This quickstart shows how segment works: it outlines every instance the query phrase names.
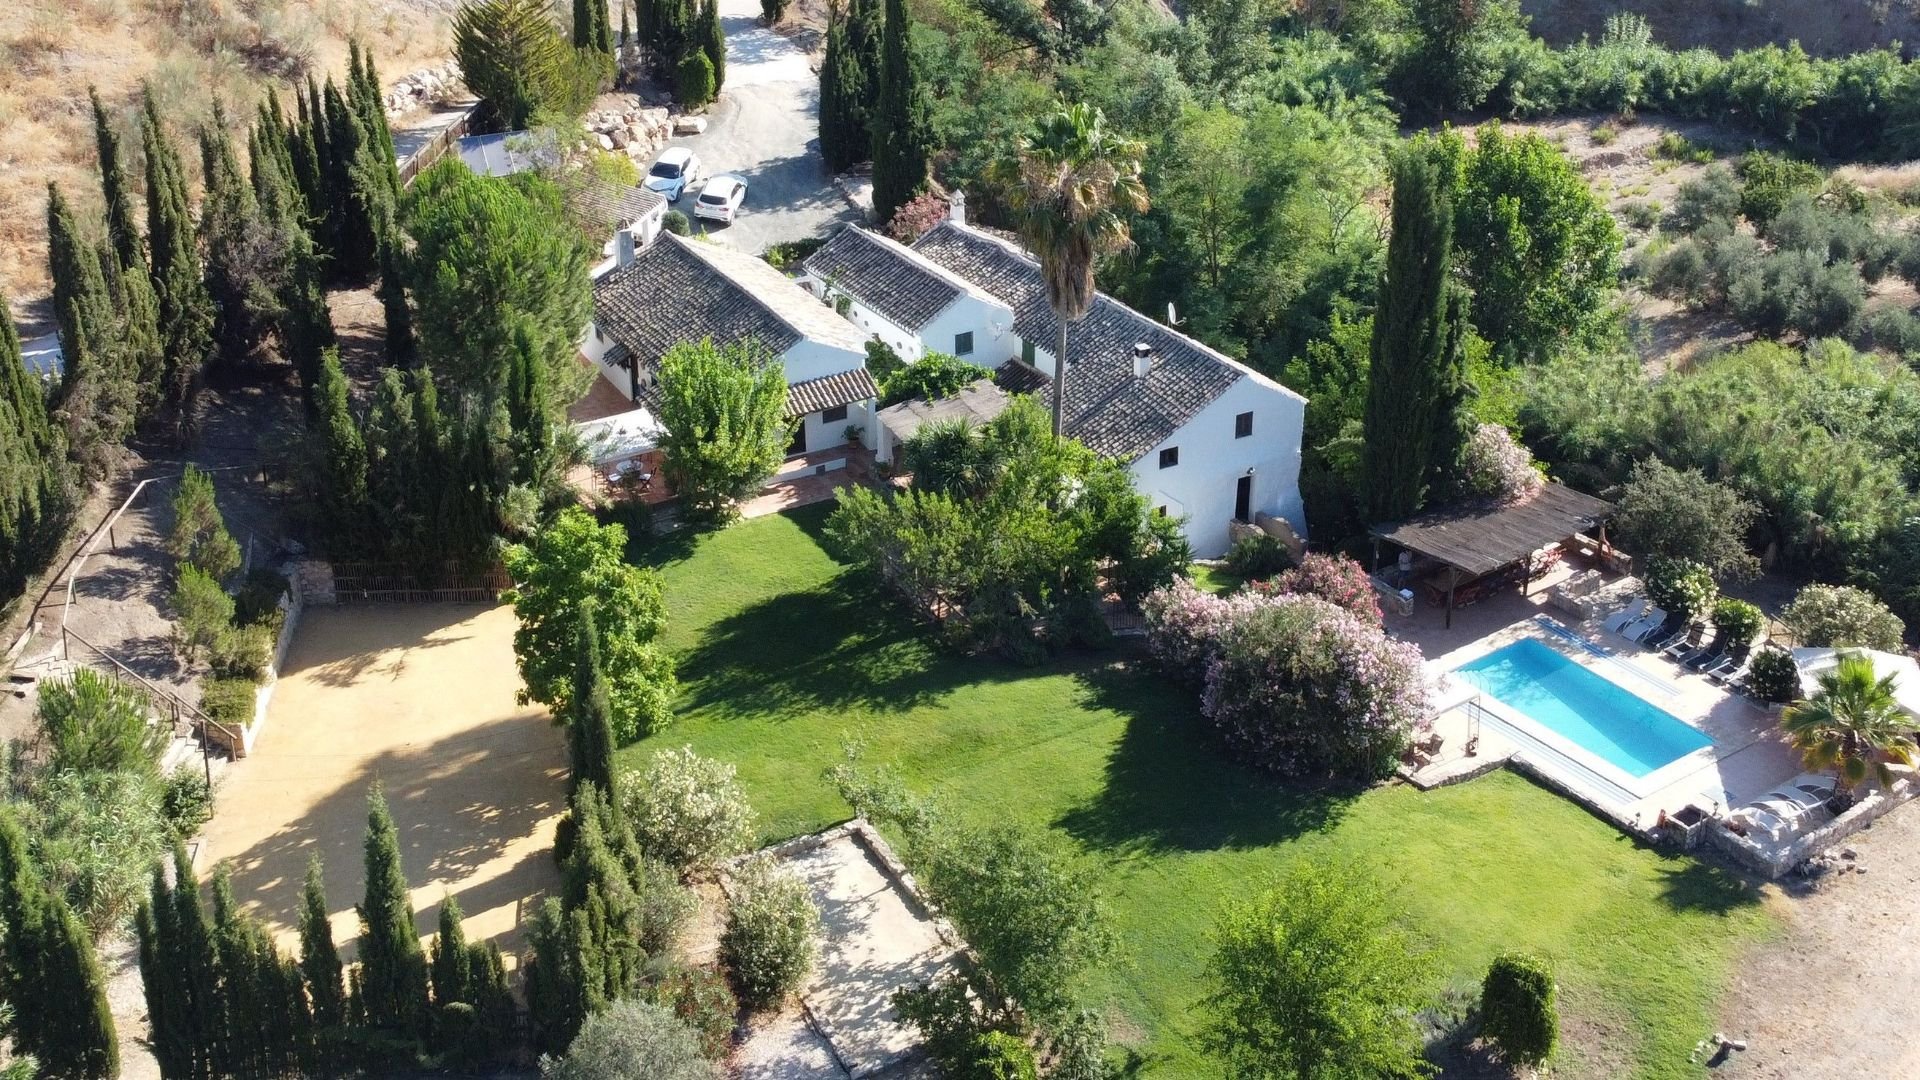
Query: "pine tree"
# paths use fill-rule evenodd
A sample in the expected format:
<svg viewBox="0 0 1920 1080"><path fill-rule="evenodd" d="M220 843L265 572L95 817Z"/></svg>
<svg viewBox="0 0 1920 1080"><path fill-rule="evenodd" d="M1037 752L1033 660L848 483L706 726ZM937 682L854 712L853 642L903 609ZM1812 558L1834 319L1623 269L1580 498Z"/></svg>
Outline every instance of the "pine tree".
<svg viewBox="0 0 1920 1080"><path fill-rule="evenodd" d="M26 837L9 809L0 807L0 999L14 1007L13 1034L18 1053L35 1055L42 1064L40 1075L51 1080L92 1080L119 1076L119 1060L116 1035L105 995L105 980L88 935L61 895L48 887L31 860Z"/></svg>
<svg viewBox="0 0 1920 1080"><path fill-rule="evenodd" d="M348 1021L341 963L334 940L325 892L322 865L318 855L310 858L305 880L299 927L301 946L298 973L311 1005L313 1056L310 1060L323 1069L335 1063Z"/></svg>
<svg viewBox="0 0 1920 1080"><path fill-rule="evenodd" d="M880 223L890 221L895 212L923 189L927 179L929 150L932 142L928 102L920 85L910 47L911 26L903 0L887 0L880 74L871 118L872 136L874 216Z"/></svg>
<svg viewBox="0 0 1920 1080"><path fill-rule="evenodd" d="M99 252L80 235L73 213L56 184L48 184L48 237L52 300L59 332L65 369L57 401L74 452L84 460L95 460L103 449L119 443L132 431L136 408L136 387L124 361L122 326L103 271Z"/></svg>
<svg viewBox="0 0 1920 1080"><path fill-rule="evenodd" d="M183 413L196 388L202 368L211 354L214 311L201 273L184 173L178 154L166 136L154 95L148 87L143 98L143 141L146 157L149 263L159 314L159 324L165 359L161 400Z"/></svg>
<svg viewBox="0 0 1920 1080"><path fill-rule="evenodd" d="M599 634L595 625L594 600L590 597L582 602L578 651L572 698L575 705L569 726L571 756L570 791L576 794L583 785L592 785L603 791L613 791L612 769L615 746L609 705L601 667Z"/></svg>
<svg viewBox="0 0 1920 1080"><path fill-rule="evenodd" d="M1436 435L1456 423L1447 405L1458 392L1462 323L1451 318L1461 312L1464 300L1449 287L1452 217L1448 159L1443 147L1420 140L1403 149L1393 160L1392 228L1373 331L1368 394L1364 421L1365 505L1369 521L1384 522L1409 516L1421 508L1436 458Z"/></svg>
<svg viewBox="0 0 1920 1080"><path fill-rule="evenodd" d="M819 129L822 154L830 170L839 173L871 158L871 137L868 129L867 86L849 35L848 18L836 7L832 13L820 75L820 98Z"/></svg>
<svg viewBox="0 0 1920 1080"><path fill-rule="evenodd" d="M402 866L397 833L380 786L376 783L369 795L368 827L365 842L365 898L357 908L361 925L358 978L359 997L368 1027L405 1037L423 1035L428 997L426 962L414 927L412 907Z"/></svg>
<svg viewBox="0 0 1920 1080"><path fill-rule="evenodd" d="M716 98L724 86L726 71L726 40L717 9L717 0L706 0L700 15L700 42L713 68L713 89Z"/></svg>
<svg viewBox="0 0 1920 1080"><path fill-rule="evenodd" d="M324 519L336 543L347 553L356 550L366 539L368 461L366 448L349 406L347 384L335 349L324 350L316 397L316 420L324 456L320 503Z"/></svg>
<svg viewBox="0 0 1920 1080"><path fill-rule="evenodd" d="M457 1002L473 1003L471 962L473 958L465 938L462 913L457 898L449 894L443 900L439 917L438 932L433 943L431 973L434 1002L440 1009Z"/></svg>

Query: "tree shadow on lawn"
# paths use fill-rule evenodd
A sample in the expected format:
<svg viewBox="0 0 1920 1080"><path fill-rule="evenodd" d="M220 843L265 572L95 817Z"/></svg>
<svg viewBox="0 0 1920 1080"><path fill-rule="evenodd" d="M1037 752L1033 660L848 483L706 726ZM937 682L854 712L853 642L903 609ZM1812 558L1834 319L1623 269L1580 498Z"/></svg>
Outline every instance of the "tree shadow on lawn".
<svg viewBox="0 0 1920 1080"><path fill-rule="evenodd" d="M682 706L692 711L711 710L723 717L794 717L819 710L858 708L902 710L928 705L963 685L1037 677L1051 673L1052 666L1022 667L989 657L970 657L944 653L929 639L931 631L904 618L887 595L843 577L818 588L774 595L711 624L697 644L676 659L680 671L699 673L699 681L682 686Z"/></svg>
<svg viewBox="0 0 1920 1080"><path fill-rule="evenodd" d="M1088 847L1118 853L1262 848L1335 826L1363 789L1286 783L1229 759L1203 728L1193 693L1140 671L1137 664L1112 664L1079 676L1094 705L1121 713L1128 721L1107 762L1105 785L1097 796L1065 813L1054 823Z"/></svg>
<svg viewBox="0 0 1920 1080"><path fill-rule="evenodd" d="M1753 881L1724 866L1703 860L1698 856L1655 847L1662 864L1658 869L1661 876L1659 899L1675 910L1704 912L1716 915L1728 915L1740 909L1758 904L1762 899L1761 891Z"/></svg>

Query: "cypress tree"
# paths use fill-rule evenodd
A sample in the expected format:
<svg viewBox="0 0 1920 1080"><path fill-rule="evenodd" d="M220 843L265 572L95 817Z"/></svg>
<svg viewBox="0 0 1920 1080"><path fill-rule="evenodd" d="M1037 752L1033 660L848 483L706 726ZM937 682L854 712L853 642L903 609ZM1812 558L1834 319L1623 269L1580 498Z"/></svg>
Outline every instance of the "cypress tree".
<svg viewBox="0 0 1920 1080"><path fill-rule="evenodd" d="M887 0L880 73L871 120L872 134L874 214L881 223L889 222L896 211L924 188L927 178L929 148L932 142L928 102L920 85L910 49L910 23L903 0Z"/></svg>
<svg viewBox="0 0 1920 1080"><path fill-rule="evenodd" d="M76 454L91 460L101 448L119 443L131 432L136 410L136 388L124 362L121 320L104 274L99 252L81 237L73 213L56 184L48 184L49 267L52 284L52 300L62 346L64 371L57 402Z"/></svg>
<svg viewBox="0 0 1920 1080"><path fill-rule="evenodd" d="M105 981L90 939L62 896L47 886L30 859L26 838L9 809L0 807L0 962L0 998L14 1007L13 1036L19 1053L35 1055L41 1063L40 1075L53 1080L94 1080L119 1076L117 1037L105 996Z"/></svg>
<svg viewBox="0 0 1920 1080"><path fill-rule="evenodd" d="M298 972L311 1008L315 1064L323 1068L334 1063L347 1025L346 997L342 974L342 964L334 941L323 880L323 866L316 854L310 858L305 880L299 927L301 946Z"/></svg>
<svg viewBox="0 0 1920 1080"><path fill-rule="evenodd" d="M106 228L113 257L103 267L116 312L120 312L120 339L124 373L132 380L136 418L147 416L156 402L165 369L165 358L159 323L159 308L134 211L132 190L125 170L123 145L94 87L88 87L95 123L96 144L106 208Z"/></svg>
<svg viewBox="0 0 1920 1080"><path fill-rule="evenodd" d="M412 909L401 861L397 833L380 786L376 783L369 794L368 826L364 846L366 892L363 902L356 907L362 925L356 985L367 1025L372 1028L407 1037L422 1035L428 998L426 962L414 926Z"/></svg>
<svg viewBox="0 0 1920 1080"><path fill-rule="evenodd" d="M358 47L357 42L350 42L350 47L358 53L359 80L349 86L348 102L359 119L365 135L369 157L366 167L378 175L391 199L397 201L402 191L398 175L395 146L386 115L380 78L371 50Z"/></svg>
<svg viewBox="0 0 1920 1080"><path fill-rule="evenodd" d="M65 447L48 420L42 383L27 370L5 296L0 294L0 595L18 595L29 574L39 569L58 544L69 505Z"/></svg>
<svg viewBox="0 0 1920 1080"><path fill-rule="evenodd" d="M103 105L96 87L90 85L88 91L95 123L96 145L106 207L105 217L109 241L122 270L146 269L145 255L142 249L142 238L135 220L132 194L125 171L121 141Z"/></svg>
<svg viewBox="0 0 1920 1080"><path fill-rule="evenodd" d="M632 39L631 28L628 9L626 4L623 0L621 7L621 18L618 42L620 49L624 50L630 43Z"/></svg>
<svg viewBox="0 0 1920 1080"><path fill-rule="evenodd" d="M536 490L544 490L554 463L554 434L545 382L546 372L530 333L523 327L516 327L509 359L507 406L516 482Z"/></svg>
<svg viewBox="0 0 1920 1080"><path fill-rule="evenodd" d="M223 1018L218 994L219 972L212 934L198 900L198 879L183 844L176 838L173 854L173 883L168 882L165 866L154 866L149 900L142 905L136 920L142 977L152 1034L151 1045L166 1080L208 1080L217 1075L216 1054L223 1042Z"/></svg>
<svg viewBox="0 0 1920 1080"><path fill-rule="evenodd" d="M601 647L595 621L595 602L589 598L582 602L572 700L575 706L569 727L571 756L570 791L576 794L583 785L592 785L603 791L613 791L612 778L614 743L610 709L601 664Z"/></svg>
<svg viewBox="0 0 1920 1080"><path fill-rule="evenodd" d="M286 128L285 137L288 157L293 166L292 175L299 189L306 208L305 223L317 254L324 266L331 258L334 248L334 241L330 232L332 219L328 207L324 168L317 139L318 127L313 120L308 95L295 92L297 118Z"/></svg>
<svg viewBox="0 0 1920 1080"><path fill-rule="evenodd" d="M1459 363L1461 327L1448 317L1460 312L1463 299L1449 294L1452 211L1447 159L1443 148L1419 139L1396 154L1392 167L1393 189L1392 228L1371 341L1369 385L1364 421L1365 507L1369 521L1384 522L1409 516L1421 508L1435 457L1436 432L1453 421L1446 402L1455 380L1448 372Z"/></svg>
<svg viewBox="0 0 1920 1080"><path fill-rule="evenodd" d="M336 543L349 552L355 550L366 538L368 462L366 448L349 406L347 384L335 349L323 350L315 407L324 458L320 503L324 517Z"/></svg>
<svg viewBox="0 0 1920 1080"><path fill-rule="evenodd" d="M575 49L594 49L595 31L592 10L594 0L573 0L571 18L571 42Z"/></svg>
<svg viewBox="0 0 1920 1080"><path fill-rule="evenodd" d="M184 174L178 154L166 136L151 88L145 89L143 105L143 141L146 157L149 262L159 314L158 322L165 359L162 398L169 406L183 410L189 403L202 368L211 353L214 314L199 263Z"/></svg>
<svg viewBox="0 0 1920 1080"><path fill-rule="evenodd" d="M860 99L864 117L871 117L880 83L884 20L881 0L849 0L847 24L847 41L859 68Z"/></svg>
<svg viewBox="0 0 1920 1080"><path fill-rule="evenodd" d="M383 223L379 255L380 282L377 294L382 303L385 326L384 352L390 365L401 368L412 368L417 361L418 350L411 309L405 286L406 274L401 229L390 214Z"/></svg>
<svg viewBox="0 0 1920 1080"><path fill-rule="evenodd" d="M706 0L700 15L700 43L712 66L714 74L713 83L714 95L718 95L724 84L726 71L726 45L725 36L717 10L717 0Z"/></svg>
<svg viewBox="0 0 1920 1080"><path fill-rule="evenodd" d="M330 78L323 91L329 153L328 187L338 209L338 247L335 252L335 269L340 275L357 278L373 269L377 260L377 241L373 224L387 201L379 189L384 184L379 169L370 166L368 139L360 121Z"/></svg>
<svg viewBox="0 0 1920 1080"><path fill-rule="evenodd" d="M449 894L443 900L439 916L438 931L433 943L431 973L434 1003L442 1009L455 1002L474 1003L471 983L473 955L466 941L461 910L457 898Z"/></svg>
<svg viewBox="0 0 1920 1080"><path fill-rule="evenodd" d="M223 107L215 101L213 125L201 130L200 145L205 186L199 232L205 259L206 289L214 304L213 336L219 361L233 368L251 361L283 314L281 292L285 258L291 237L270 238L249 182L240 172Z"/></svg>
<svg viewBox="0 0 1920 1080"><path fill-rule="evenodd" d="M264 116L249 140L253 187L262 228L272 235L282 257L278 298L279 317L276 324L282 356L295 366L311 407L323 351L337 342L321 278L319 257L303 220L303 202L281 139L275 135L277 120Z"/></svg>
<svg viewBox="0 0 1920 1080"><path fill-rule="evenodd" d="M867 88L862 70L849 35L848 18L836 7L831 14L820 77L820 138L822 154L830 170L838 173L871 158L871 137L868 129Z"/></svg>
<svg viewBox="0 0 1920 1080"><path fill-rule="evenodd" d="M442 539L445 556L468 565L484 552L493 533L496 503L501 486L493 455L493 443L485 416L475 415L460 421L447 437L451 481L442 487L439 500Z"/></svg>

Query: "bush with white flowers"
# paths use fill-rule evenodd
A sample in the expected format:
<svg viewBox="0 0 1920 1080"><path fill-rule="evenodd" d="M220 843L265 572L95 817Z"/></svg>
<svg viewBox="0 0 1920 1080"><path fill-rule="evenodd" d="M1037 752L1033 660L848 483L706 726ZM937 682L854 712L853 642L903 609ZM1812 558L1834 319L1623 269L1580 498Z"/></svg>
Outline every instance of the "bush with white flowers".
<svg viewBox="0 0 1920 1080"><path fill-rule="evenodd" d="M753 812L730 764L697 756L689 747L657 751L642 768L623 770L616 781L624 810L642 851L683 871L709 868L748 849L753 833Z"/></svg>

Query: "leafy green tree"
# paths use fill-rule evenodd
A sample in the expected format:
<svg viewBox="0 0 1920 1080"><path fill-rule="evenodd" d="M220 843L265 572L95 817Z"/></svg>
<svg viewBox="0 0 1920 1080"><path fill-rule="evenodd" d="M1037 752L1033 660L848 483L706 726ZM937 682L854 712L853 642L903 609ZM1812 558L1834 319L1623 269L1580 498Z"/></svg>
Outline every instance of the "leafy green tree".
<svg viewBox="0 0 1920 1080"><path fill-rule="evenodd" d="M227 529L218 507L211 475L189 464L184 469L171 504L174 520L166 542L166 552L179 562L197 567L215 579L223 579L238 569L241 559L239 547Z"/></svg>
<svg viewBox="0 0 1920 1080"><path fill-rule="evenodd" d="M1782 727L1809 769L1834 769L1840 796L1850 801L1856 789L1870 779L1888 789L1896 779L1891 765L1913 766L1917 752L1910 718L1901 707L1896 696L1896 674L1878 675L1870 658L1859 654L1843 654L1835 667L1818 673L1816 691L1807 699L1788 707L1782 715Z"/></svg>
<svg viewBox="0 0 1920 1080"><path fill-rule="evenodd" d="M1480 106L1499 80L1502 66L1501 48L1508 42L1526 37L1517 0L1494 0L1488 3L1461 3L1456 0L1408 0L1405 9L1410 41L1393 76L1396 92L1409 106L1430 116L1449 110L1470 110Z"/></svg>
<svg viewBox="0 0 1920 1080"><path fill-rule="evenodd" d="M655 1080L713 1080L719 1071L703 1057L696 1032L664 1006L638 1001L622 1001L584 1023L560 1060L549 1056L541 1058L541 1080L617 1080L643 1076Z"/></svg>
<svg viewBox="0 0 1920 1080"><path fill-rule="evenodd" d="M563 99L572 56L549 18L550 6L543 0L473 0L461 8L454 20L455 52L467 85L491 106L501 130L525 129L535 115L552 108Z"/></svg>
<svg viewBox="0 0 1920 1080"><path fill-rule="evenodd" d="M1614 220L1561 150L1533 132L1510 137L1495 123L1480 127L1474 149L1466 154L1455 214L1454 245L1461 272L1474 292L1474 326L1504 357L1535 362L1568 345L1596 344L1612 324L1611 299L1620 274L1622 241Z"/></svg>
<svg viewBox="0 0 1920 1080"><path fill-rule="evenodd" d="M657 641L666 619L659 574L625 561L626 532L619 524L600 526L586 511L571 506L555 516L528 544L508 547L503 560L516 586L504 597L513 604L518 622L514 645L525 687L520 700L544 703L558 720L574 716L573 683L579 648L583 602L594 597L602 673L612 711L615 738L624 743L642 733L662 728L670 718L668 706L673 687L672 661Z"/></svg>
<svg viewBox="0 0 1920 1080"><path fill-rule="evenodd" d="M1456 461L1463 436L1458 427L1457 399L1462 392L1463 300L1449 282L1450 243L1454 232L1450 179L1454 148L1445 141L1418 140L1403 149L1393 162L1393 217L1386 267L1373 324L1365 415L1365 506L1369 521L1387 521L1411 515L1425 502L1435 471Z"/></svg>
<svg viewBox="0 0 1920 1080"><path fill-rule="evenodd" d="M202 368L212 353L213 305L202 276L183 167L177 152L168 138L151 87L143 87L143 134L146 169L148 263L158 304L158 321L165 364L162 400L176 411L183 409L194 392Z"/></svg>
<svg viewBox="0 0 1920 1080"><path fill-rule="evenodd" d="M1719 591L1710 570L1699 562L1678 558L1654 557L1649 560L1645 577L1648 597L1671 618L1685 622L1698 621L1711 612Z"/></svg>
<svg viewBox="0 0 1920 1080"><path fill-rule="evenodd" d="M412 906L402 865L397 833L381 787L377 782L368 795L368 825L364 847L366 896L356 908L361 924L359 963L354 982L357 1011L370 1028L404 1038L424 1034L428 995L428 975L425 959L414 926Z"/></svg>
<svg viewBox="0 0 1920 1080"><path fill-rule="evenodd" d="M1095 302L1094 260L1124 249L1132 242L1126 216L1146 211L1149 198L1140 174L1144 147L1108 128L1099 108L1073 103L1041 118L1017 143L1013 156L999 161L995 172L1024 243L1037 256L1057 330L1052 380L1053 435L1062 438L1069 325L1085 318ZM890 3L888 31L891 43L893 7Z"/></svg>
<svg viewBox="0 0 1920 1080"><path fill-rule="evenodd" d="M1781 613L1782 621L1801 644L1811 647L1855 647L1897 652L1904 650L1905 624L1869 592L1852 586L1814 584L1803 587Z"/></svg>
<svg viewBox="0 0 1920 1080"><path fill-rule="evenodd" d="M850 41L847 15L837 4L829 11L829 24L820 74L820 100L819 123L821 152L830 170L838 173L873 157L868 114L868 88L862 68Z"/></svg>
<svg viewBox="0 0 1920 1080"><path fill-rule="evenodd" d="M657 413L663 430L664 474L689 515L702 520L726 520L736 513L737 503L755 493L779 467L792 433L786 413L787 387L783 365L746 340L722 347L706 341L676 345L661 358L659 378L661 398Z"/></svg>
<svg viewBox="0 0 1920 1080"><path fill-rule="evenodd" d="M1510 1062L1536 1067L1544 1063L1554 1050L1558 1036L1558 1017L1556 1007L1556 987L1550 966L1544 959L1527 953L1505 953L1495 957L1483 981L1481 993L1481 1029Z"/></svg>
<svg viewBox="0 0 1920 1080"><path fill-rule="evenodd" d="M22 829L33 838L34 858L49 888L60 893L97 942L120 932L146 891L148 870L167 849L171 836L159 785L151 767L115 771L64 769L34 778L29 799L14 803Z"/></svg>
<svg viewBox="0 0 1920 1080"><path fill-rule="evenodd" d="M49 765L56 771L130 771L157 777L159 756L171 736L164 726L148 723L152 705L143 690L114 677L83 666L66 678L41 684L36 714L51 750Z"/></svg>
<svg viewBox="0 0 1920 1080"><path fill-rule="evenodd" d="M711 61L703 49L692 49L680 60L675 70L675 94L683 106L696 109L705 106L713 100L716 91L715 74Z"/></svg>
<svg viewBox="0 0 1920 1080"><path fill-rule="evenodd" d="M99 1080L120 1074L117 1039L105 992L105 980L88 935L63 898L47 888L30 856L27 841L9 808L0 807L0 962L0 998L14 1007L13 1038L18 1050L43 1062L41 1075L56 1080Z"/></svg>
<svg viewBox="0 0 1920 1080"><path fill-rule="evenodd" d="M135 417L137 395L121 349L121 330L98 251L80 234L73 212L56 185L48 184L49 269L52 282L52 295L65 369L56 404L77 453L94 460L131 433Z"/></svg>
<svg viewBox="0 0 1920 1080"><path fill-rule="evenodd" d="M567 224L561 190L537 175L523 174L506 181L476 176L451 158L422 174L410 191L407 221L417 245L407 261L421 356L461 398L489 411L504 398L515 351L529 341L543 368L547 415L556 423L592 377L577 361L576 339L591 315L589 252L579 232Z"/></svg>
<svg viewBox="0 0 1920 1080"><path fill-rule="evenodd" d="M1655 457L1635 463L1627 481L1612 494L1616 504L1614 524L1621 543L1630 550L1649 556L1688 559L1706 566L1720 580L1746 580L1758 574L1759 562L1747 549L1746 538L1759 514L1759 508L1732 488L1708 479L1702 471L1673 469Z"/></svg>
<svg viewBox="0 0 1920 1080"><path fill-rule="evenodd" d="M349 409L347 384L335 350L330 349L324 354L316 398L323 467L318 483L324 523L337 544L350 551L365 542L367 509L368 455L359 427Z"/></svg>
<svg viewBox="0 0 1920 1080"><path fill-rule="evenodd" d="M905 365L882 378L882 405L889 405L912 399L932 401L951 396L977 380L992 378L992 372L947 353L929 351L911 365Z"/></svg>
<svg viewBox="0 0 1920 1080"><path fill-rule="evenodd" d="M1422 1065L1420 1038L1412 1017L1424 1003L1429 959L1411 938L1393 925L1393 908L1379 886L1352 867L1303 859L1276 886L1227 910L1214 930L1214 953L1207 965L1203 1041L1233 1074L1302 1080L1417 1075Z"/></svg>
<svg viewBox="0 0 1920 1080"><path fill-rule="evenodd" d="M874 218L881 222L890 221L894 213L925 187L934 140L930 119L930 106L920 79L910 45L912 26L903 0L886 0L880 67L875 82L869 119L872 143Z"/></svg>

